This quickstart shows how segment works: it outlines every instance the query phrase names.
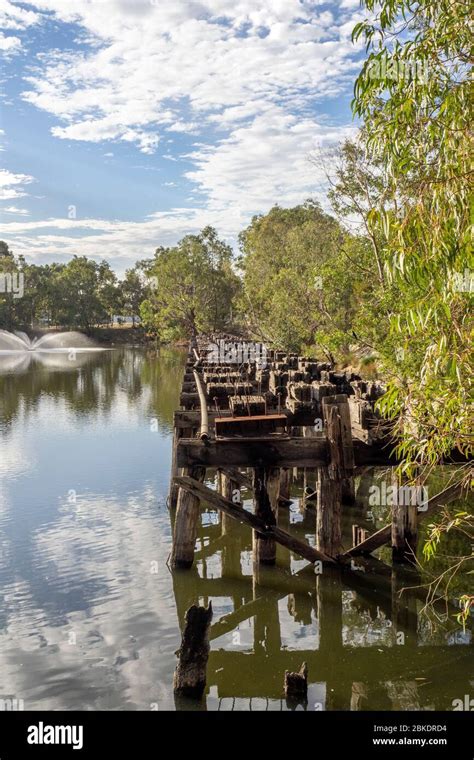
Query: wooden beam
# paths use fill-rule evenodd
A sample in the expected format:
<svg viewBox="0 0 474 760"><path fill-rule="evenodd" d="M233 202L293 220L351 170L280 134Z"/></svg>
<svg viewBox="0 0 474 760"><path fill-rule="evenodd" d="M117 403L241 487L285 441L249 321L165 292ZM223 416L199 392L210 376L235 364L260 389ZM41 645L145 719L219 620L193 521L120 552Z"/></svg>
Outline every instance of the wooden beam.
<svg viewBox="0 0 474 760"><path fill-rule="evenodd" d="M320 467L329 464L329 447L325 438L311 438L280 436L269 437L225 438L204 442L194 439L180 438L177 449L177 463L181 468L196 465L208 467L238 467L275 466L287 468ZM361 441L353 440L354 456L356 466L397 466L399 462L386 443L367 444Z"/></svg>
<svg viewBox="0 0 474 760"><path fill-rule="evenodd" d="M319 561L331 563L335 563L334 559L310 546L309 544L298 539L274 525L266 525L264 520L248 512L238 505L234 504L192 478L186 476L175 479L180 488L184 489L195 497L208 503L242 523L247 525L261 534L265 537L273 539L287 548L313 563Z"/></svg>
<svg viewBox="0 0 474 760"><path fill-rule="evenodd" d="M249 476L241 472L237 468L227 467L223 467L218 469L232 480L236 482L240 487L244 487L248 490L252 490L253 486L252 482Z"/></svg>
<svg viewBox="0 0 474 760"><path fill-rule="evenodd" d="M392 523L385 526L370 536L364 541L342 554L342 557L355 556L358 554L370 553L391 541L392 533ZM418 511L418 520L433 513L439 507L449 503L462 495L462 482L456 482L428 500L426 507L423 511Z"/></svg>

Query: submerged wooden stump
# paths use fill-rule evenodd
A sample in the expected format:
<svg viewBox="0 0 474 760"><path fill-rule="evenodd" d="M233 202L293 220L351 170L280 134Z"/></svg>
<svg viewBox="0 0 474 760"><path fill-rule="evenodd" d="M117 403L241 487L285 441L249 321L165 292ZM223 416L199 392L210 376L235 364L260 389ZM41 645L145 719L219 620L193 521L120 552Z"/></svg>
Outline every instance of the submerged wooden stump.
<svg viewBox="0 0 474 760"><path fill-rule="evenodd" d="M175 694L185 697L200 698L204 691L206 684L206 670L210 647L209 642L209 629L212 618L212 601L207 608L194 605L187 610L185 617L185 624L180 648L178 652L178 662L174 675L173 685Z"/></svg>
<svg viewBox="0 0 474 760"><path fill-rule="evenodd" d="M308 681L308 671L306 662L303 662L299 672L292 672L285 670L284 687L285 696L288 702L292 702L293 704L307 701Z"/></svg>

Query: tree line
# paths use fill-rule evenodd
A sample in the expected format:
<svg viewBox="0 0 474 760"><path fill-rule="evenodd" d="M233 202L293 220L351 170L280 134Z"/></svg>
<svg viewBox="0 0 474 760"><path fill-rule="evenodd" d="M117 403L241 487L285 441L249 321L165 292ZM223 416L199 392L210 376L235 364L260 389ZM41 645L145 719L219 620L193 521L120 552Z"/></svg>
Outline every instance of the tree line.
<svg viewBox="0 0 474 760"><path fill-rule="evenodd" d="M36 264L27 263L23 256L15 256L4 241L0 241L0 328L11 330L52 326L64 328L78 328L89 332L94 326L111 324L115 315L131 317L132 321L138 316L145 292L140 263L126 271L124 278L120 281L106 261L97 262L84 256L74 256L68 263Z"/></svg>

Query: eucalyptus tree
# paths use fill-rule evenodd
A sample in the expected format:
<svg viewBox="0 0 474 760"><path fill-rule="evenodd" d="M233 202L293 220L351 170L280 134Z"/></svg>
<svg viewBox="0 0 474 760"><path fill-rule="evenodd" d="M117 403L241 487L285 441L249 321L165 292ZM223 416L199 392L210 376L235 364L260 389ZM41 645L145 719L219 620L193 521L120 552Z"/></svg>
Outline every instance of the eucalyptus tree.
<svg viewBox="0 0 474 760"><path fill-rule="evenodd" d="M232 319L232 304L240 286L240 282L233 268L231 247L219 239L215 230L209 226L196 235L186 235L175 247L158 247L154 259L144 264L148 282L149 293L141 305L140 313L146 327L156 333L164 340L187 337L202 331L212 331L228 327Z"/></svg>
<svg viewBox="0 0 474 760"><path fill-rule="evenodd" d="M382 403L384 411L397 419L401 441L399 448L408 470L413 463L434 464L456 447L466 453L472 450L470 392L472 385L472 258L469 196L472 185L472 87L470 79L472 33L470 28L469 3L458 0L382 0L363 0L370 17L356 26L352 37L365 40L368 55L355 85L354 112L364 122L369 157L380 165L386 190L383 204L375 203L368 220L371 232L385 240L383 254L386 279L396 285L399 295L390 320L390 332L398 346L392 361L392 381Z"/></svg>

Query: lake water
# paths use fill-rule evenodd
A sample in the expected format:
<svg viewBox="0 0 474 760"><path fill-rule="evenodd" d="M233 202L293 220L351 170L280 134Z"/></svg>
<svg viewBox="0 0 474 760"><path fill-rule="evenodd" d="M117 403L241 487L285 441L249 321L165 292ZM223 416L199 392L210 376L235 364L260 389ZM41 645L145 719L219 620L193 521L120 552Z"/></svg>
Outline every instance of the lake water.
<svg viewBox="0 0 474 760"><path fill-rule="evenodd" d="M159 355L140 349L117 349L64 360L14 362L0 356L0 700L23 700L24 709L145 710L167 709L276 710L289 708L282 696L284 670L298 670L303 660L308 663L310 684L307 709L452 709L453 700L474 693L471 635L454 624L432 628L420 613L423 602L412 594L397 594L407 579L383 566L375 574L366 568L338 577L315 578L314 570L279 546L278 565L252 579L250 530L237 525L223 538L217 513L203 509L194 570L171 573L166 565L171 547L171 517L167 507L173 412L177 407L185 357L179 350L162 350ZM190 603L213 603L214 614L206 696L200 704L174 702L172 681L183 616ZM314 514L299 511L300 481L295 482L292 510L279 516L298 535L313 541ZM345 544L350 545L350 521L369 526L366 507L358 506L345 520ZM375 526L383 525L384 514L377 514Z"/></svg>

